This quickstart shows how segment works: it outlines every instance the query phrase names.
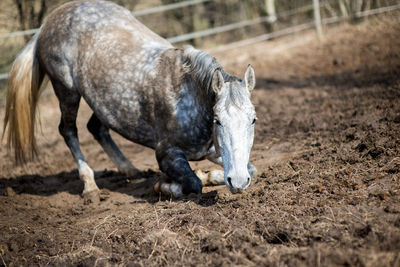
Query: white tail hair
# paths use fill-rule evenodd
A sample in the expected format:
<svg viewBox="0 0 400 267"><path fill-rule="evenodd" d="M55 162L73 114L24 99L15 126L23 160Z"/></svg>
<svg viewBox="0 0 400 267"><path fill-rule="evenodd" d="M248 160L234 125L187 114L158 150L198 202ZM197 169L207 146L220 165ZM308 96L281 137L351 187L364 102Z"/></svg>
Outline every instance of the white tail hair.
<svg viewBox="0 0 400 267"><path fill-rule="evenodd" d="M12 66L9 77L6 99L6 109L4 121L3 138L5 134L7 138L8 149L14 149L15 159L17 163L24 163L27 158L33 158L37 153L37 148L35 138L35 128L36 120L35 118L37 102L39 97L40 88L44 75L40 70L39 64L36 53L37 42L40 30L30 41L15 60Z"/></svg>

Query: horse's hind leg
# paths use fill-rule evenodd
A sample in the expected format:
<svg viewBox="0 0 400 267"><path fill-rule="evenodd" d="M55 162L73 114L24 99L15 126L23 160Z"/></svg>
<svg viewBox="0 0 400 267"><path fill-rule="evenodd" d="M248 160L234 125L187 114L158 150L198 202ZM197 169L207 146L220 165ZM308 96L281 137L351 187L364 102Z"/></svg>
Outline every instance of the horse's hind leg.
<svg viewBox="0 0 400 267"><path fill-rule="evenodd" d="M59 125L59 130L71 152L78 166L79 175L84 184L83 197L88 201L99 201L99 190L94 179L94 173L87 163L83 154L79 146L79 142L77 134L76 119L81 96L76 92L67 89L61 84L52 81L54 90L60 102L61 116L61 121Z"/></svg>
<svg viewBox="0 0 400 267"><path fill-rule="evenodd" d="M117 167L119 171L124 173L130 176L133 176L139 172L139 170L135 168L119 149L113 140L109 133L109 129L99 120L95 114L93 114L90 119L87 125L88 130L91 132L94 137L99 143L107 154L111 159Z"/></svg>

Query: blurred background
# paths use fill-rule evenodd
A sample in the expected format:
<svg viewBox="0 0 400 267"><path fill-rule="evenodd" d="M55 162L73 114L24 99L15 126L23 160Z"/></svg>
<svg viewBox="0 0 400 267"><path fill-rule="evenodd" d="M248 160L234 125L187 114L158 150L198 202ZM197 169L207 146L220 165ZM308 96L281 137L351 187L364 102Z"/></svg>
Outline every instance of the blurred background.
<svg viewBox="0 0 400 267"><path fill-rule="evenodd" d="M233 0L186 0L182 1L168 0L113 0L117 3L132 11L135 16L149 28L178 46L190 44L202 49L217 47L222 49L231 44L243 45L248 43L270 39L315 27L321 35L323 28L332 23L342 22L347 23L359 23L365 16L384 12L399 8L400 0L257 0L249 0L245 1ZM68 0L2 0L0 6L0 102L3 97L7 80L7 74L15 57L36 30L42 23L47 14Z"/></svg>

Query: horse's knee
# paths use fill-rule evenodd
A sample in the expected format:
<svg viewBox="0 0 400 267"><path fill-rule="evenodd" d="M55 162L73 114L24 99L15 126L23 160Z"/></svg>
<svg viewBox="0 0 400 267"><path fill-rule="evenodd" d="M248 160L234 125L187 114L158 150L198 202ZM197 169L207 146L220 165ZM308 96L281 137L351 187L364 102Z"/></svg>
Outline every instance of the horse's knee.
<svg viewBox="0 0 400 267"><path fill-rule="evenodd" d="M192 172L185 155L179 148L172 147L168 147L163 145L159 145L156 149L156 158L159 165L161 171L162 171L171 177L178 176Z"/></svg>
<svg viewBox="0 0 400 267"><path fill-rule="evenodd" d="M182 185L182 190L183 194L187 195L191 193L201 194L202 190L202 184L201 180L197 177L191 168L186 157L184 152L180 148L171 146L166 143L160 143L156 148L156 156L159 166L160 170L173 180Z"/></svg>

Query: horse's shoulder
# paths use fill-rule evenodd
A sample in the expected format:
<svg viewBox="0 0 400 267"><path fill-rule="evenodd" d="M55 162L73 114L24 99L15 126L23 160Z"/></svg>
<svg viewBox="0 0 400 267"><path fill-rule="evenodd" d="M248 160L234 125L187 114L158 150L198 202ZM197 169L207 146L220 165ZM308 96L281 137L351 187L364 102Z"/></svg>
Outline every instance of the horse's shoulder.
<svg viewBox="0 0 400 267"><path fill-rule="evenodd" d="M160 56L158 61L158 65L157 69L158 75L161 75L161 77L172 77L172 83L181 83L184 75L186 73L184 63L183 54L183 50L179 48L168 48L162 52Z"/></svg>
<svg viewBox="0 0 400 267"><path fill-rule="evenodd" d="M160 56L160 60L166 62L175 62L178 60L182 61L183 51L181 48L177 48L173 47L165 50L164 50Z"/></svg>

